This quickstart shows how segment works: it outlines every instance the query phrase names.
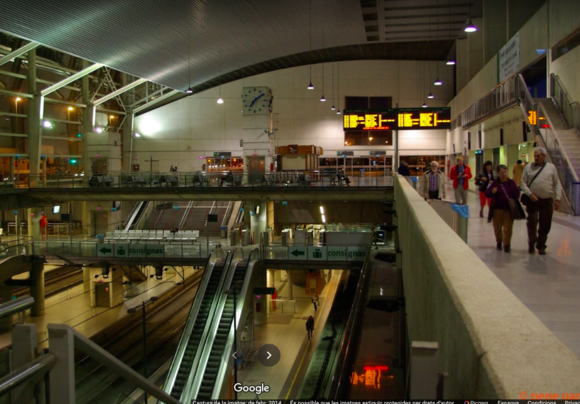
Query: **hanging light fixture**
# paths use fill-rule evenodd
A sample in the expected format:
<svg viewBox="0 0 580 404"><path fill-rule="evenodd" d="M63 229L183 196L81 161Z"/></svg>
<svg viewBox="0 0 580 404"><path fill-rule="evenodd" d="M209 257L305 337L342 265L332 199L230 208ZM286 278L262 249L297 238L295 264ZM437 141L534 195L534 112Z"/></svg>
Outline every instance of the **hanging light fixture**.
<svg viewBox="0 0 580 404"><path fill-rule="evenodd" d="M430 93L427 98L432 99L436 97L431 93Z"/></svg>
<svg viewBox="0 0 580 404"><path fill-rule="evenodd" d="M340 67L338 63L337 68L337 96L338 106L336 114L339 115L341 115L340 106L340 86L339 88L340 82Z"/></svg>
<svg viewBox="0 0 580 404"><path fill-rule="evenodd" d="M323 61L322 66L322 94L320 100L321 102L325 102L326 100L325 96L324 95L324 74L325 66ZM322 47L324 50L324 27L322 27Z"/></svg>
<svg viewBox="0 0 580 404"><path fill-rule="evenodd" d="M189 86L186 91L186 94L190 95L193 94L193 90L191 86L191 45L190 47L191 35L189 30L188 35L188 52L189 56L188 65L188 80Z"/></svg>
<svg viewBox="0 0 580 404"><path fill-rule="evenodd" d="M456 65L456 61L453 59L449 59L446 63L446 65Z"/></svg>
<svg viewBox="0 0 580 404"><path fill-rule="evenodd" d="M224 102L224 100L222 98L222 94L221 90L222 86L220 82L219 91L220 94L219 97L217 101L218 104L223 104ZM218 54L219 57L220 55L220 77L222 73L222 65L221 54Z"/></svg>
<svg viewBox="0 0 580 404"><path fill-rule="evenodd" d="M434 83L434 85L439 86L440 86L444 83L440 80L439 79L438 77Z"/></svg>
<svg viewBox="0 0 580 404"><path fill-rule="evenodd" d="M311 14L311 1L309 1L309 32L310 50L310 54L312 51L312 33ZM310 73L310 77L309 84L307 88L309 90L313 90L314 88L313 84L312 83L312 65L311 63L309 67Z"/></svg>
<svg viewBox="0 0 580 404"><path fill-rule="evenodd" d="M334 106L335 95L335 91L334 72L334 59L332 62L332 97L333 103L331 109L333 111L337 110L336 109L335 104Z"/></svg>
<svg viewBox="0 0 580 404"><path fill-rule="evenodd" d="M475 32L478 30L476 26L472 23L472 21L471 17L469 17L468 22L465 28L464 29L465 32L470 33Z"/></svg>

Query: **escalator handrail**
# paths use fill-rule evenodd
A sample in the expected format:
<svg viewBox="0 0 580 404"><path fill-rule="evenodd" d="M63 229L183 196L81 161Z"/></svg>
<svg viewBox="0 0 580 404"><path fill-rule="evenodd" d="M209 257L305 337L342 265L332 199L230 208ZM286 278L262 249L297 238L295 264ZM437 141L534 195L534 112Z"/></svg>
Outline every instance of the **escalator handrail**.
<svg viewBox="0 0 580 404"><path fill-rule="evenodd" d="M198 376L202 355L207 348L207 341L210 336L210 328L213 323L221 296L221 292L224 287L231 263L236 252L235 248L233 251L229 251L224 264L224 269L212 300L206 323L203 330L195 356L190 369L188 379L182 392L180 399L180 401L184 403L191 402L192 392L194 389L194 383L198 378Z"/></svg>
<svg viewBox="0 0 580 404"><path fill-rule="evenodd" d="M253 270L255 265L259 259L258 257L252 261L248 261L245 277L239 295L241 298L236 300L237 306L234 312L236 322L232 321L226 344L226 348L234 345L234 338L236 338L236 331L234 327L237 323L239 333L240 326L240 322L245 302L245 297L247 294L251 283ZM220 398L219 396L226 374L228 367L228 362L222 360L220 364L211 398L211 400L216 400ZM253 251L259 251L257 248ZM252 256L251 252L250 256Z"/></svg>
<svg viewBox="0 0 580 404"><path fill-rule="evenodd" d="M179 341L177 350L169 370L166 382L164 385L164 389L168 394L173 390L178 372L186 350L189 339L194 327L203 299L207 287L215 266L223 259L223 251L219 249L215 249L211 254L205 267L203 277L200 283L195 297L186 321L185 326Z"/></svg>
<svg viewBox="0 0 580 404"><path fill-rule="evenodd" d="M353 352L358 345L361 327L360 324L363 319L366 298L370 281L371 256L371 250L368 246L366 254L366 258L363 264L355 296L340 346L339 354L336 363L335 372L332 378L327 399L333 399L343 398L343 392L350 379L352 364L355 358Z"/></svg>
<svg viewBox="0 0 580 404"><path fill-rule="evenodd" d="M190 399L197 398L204 377L209 359L215 340L217 333L229 296L225 292L231 288L235 272L239 263L243 260L242 249L235 249L230 260L229 265L225 270L225 281L216 292L217 304L215 315L211 318L211 322L207 339L199 344L203 349L195 373L195 377L192 384L191 391L191 395L185 398Z"/></svg>
<svg viewBox="0 0 580 404"><path fill-rule="evenodd" d="M129 215L127 220L125 224L124 231L128 231L130 228L137 214L141 208L144 202L145 201L140 201L136 204L135 204Z"/></svg>

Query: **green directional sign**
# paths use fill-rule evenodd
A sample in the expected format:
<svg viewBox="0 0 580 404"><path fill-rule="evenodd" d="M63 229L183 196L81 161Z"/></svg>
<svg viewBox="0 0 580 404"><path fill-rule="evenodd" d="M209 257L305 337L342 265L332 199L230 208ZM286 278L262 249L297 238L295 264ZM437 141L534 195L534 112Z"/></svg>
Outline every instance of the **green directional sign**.
<svg viewBox="0 0 580 404"><path fill-rule="evenodd" d="M327 247L319 247L309 246L308 249L308 260L327 260Z"/></svg>
<svg viewBox="0 0 580 404"><path fill-rule="evenodd" d="M114 248L115 257L128 257L128 253L129 249L128 250L129 244L116 244L115 243Z"/></svg>
<svg viewBox="0 0 580 404"><path fill-rule="evenodd" d="M113 247L108 245L103 245L105 244L101 245L98 245L97 248L97 256L102 257L113 257Z"/></svg>
<svg viewBox="0 0 580 404"><path fill-rule="evenodd" d="M366 253L367 249L366 247L348 247L347 255L348 257L348 261L364 261L366 257Z"/></svg>
<svg viewBox="0 0 580 404"><path fill-rule="evenodd" d="M130 244L128 247L129 255L131 257L143 257L162 258L164 255L164 246L156 244L156 245L131 244Z"/></svg>
<svg viewBox="0 0 580 404"><path fill-rule="evenodd" d="M330 246L328 247L327 248L327 259L330 261L346 261L347 259L347 247Z"/></svg>
<svg viewBox="0 0 580 404"><path fill-rule="evenodd" d="M293 247L289 247L289 259L292 260L306 260L307 258L307 247L305 246L291 246Z"/></svg>

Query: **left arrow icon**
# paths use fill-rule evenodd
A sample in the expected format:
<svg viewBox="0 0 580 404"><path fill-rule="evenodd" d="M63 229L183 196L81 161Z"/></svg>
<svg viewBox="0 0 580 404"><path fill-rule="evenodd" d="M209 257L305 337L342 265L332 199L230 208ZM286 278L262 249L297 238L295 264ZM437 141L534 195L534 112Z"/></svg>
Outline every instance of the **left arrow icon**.
<svg viewBox="0 0 580 404"><path fill-rule="evenodd" d="M236 354L238 352L234 352L232 356L234 359L237 359Z"/></svg>

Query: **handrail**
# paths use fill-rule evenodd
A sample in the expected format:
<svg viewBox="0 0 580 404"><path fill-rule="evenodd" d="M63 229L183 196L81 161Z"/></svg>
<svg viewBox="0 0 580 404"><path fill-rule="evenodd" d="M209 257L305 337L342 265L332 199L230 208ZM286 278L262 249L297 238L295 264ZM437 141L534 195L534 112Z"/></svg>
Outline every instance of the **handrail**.
<svg viewBox="0 0 580 404"><path fill-rule="evenodd" d="M144 201L140 201L134 205L132 210L128 217L127 221L126 221L124 230L126 231L129 230L133 222L143 203L145 203Z"/></svg>
<svg viewBox="0 0 580 404"><path fill-rule="evenodd" d="M370 280L370 267L371 269L370 247L368 247L365 260L362 267L356 293L340 346L340 350L335 368L337 372L333 376L327 399L344 399L344 392L346 387L349 383L354 356L359 340L361 329L360 325L363 319L366 298Z"/></svg>
<svg viewBox="0 0 580 404"><path fill-rule="evenodd" d="M206 341L200 341L200 346L202 346L203 350L195 372L195 376L192 387L190 391L190 396L186 397L188 402L192 399L197 398L205 373L209 359L218 330L226 305L228 297L225 291L230 288L238 265L243 259L243 254L241 249L237 248L232 252L229 264L224 270L224 282L220 286L216 292L216 296L218 299L216 308L213 316L207 320L211 323Z"/></svg>
<svg viewBox="0 0 580 404"><path fill-rule="evenodd" d="M54 354L48 352L47 354L40 356L15 370L0 379L0 397L13 389L29 380L43 375L50 371L56 362L56 358Z"/></svg>
<svg viewBox="0 0 580 404"><path fill-rule="evenodd" d="M193 203L193 201L189 201L184 213L178 226L179 229L182 229L185 222L190 211L191 211Z"/></svg>
<svg viewBox="0 0 580 404"><path fill-rule="evenodd" d="M200 386L204 368L203 363L205 356L205 351L209 342L208 339L212 333L210 328L218 310L219 301L218 297L222 297L224 288L228 274L228 270L231 265L235 253L235 249L233 252L229 252L225 260L224 268L222 273L210 308L208 312L207 322L204 328L200 339L199 346L196 352L185 387L180 397L183 402L190 402L196 397Z"/></svg>
<svg viewBox="0 0 580 404"><path fill-rule="evenodd" d="M186 324L179 341L177 350L170 368L168 374L166 382L164 385L164 391L171 393L175 384L176 378L188 344L190 336L193 330L202 302L206 290L213 271L215 267L223 258L223 251L220 249L216 249L211 254L206 265L203 278L198 288L195 299L191 307Z"/></svg>
<svg viewBox="0 0 580 404"><path fill-rule="evenodd" d="M23 296L25 297L20 297L16 299L11 300L8 302L0 305L0 319L11 316L14 314L21 312L33 306L35 301L33 297L27 296Z"/></svg>
<svg viewBox="0 0 580 404"><path fill-rule="evenodd" d="M235 321L232 321L226 344L225 343L226 348L235 345L234 341L237 337L237 331L239 333L241 317L242 316L245 303L245 297L247 295L253 275L253 270L255 265L259 259L259 249L254 249L250 254L247 263L247 271L241 288L240 289L239 297L236 302L237 306L234 310ZM216 377L216 383L211 398L213 400L219 399L219 394L222 388L228 367L228 363L226 361L222 361ZM238 330L234 329L236 324L238 325Z"/></svg>
<svg viewBox="0 0 580 404"><path fill-rule="evenodd" d="M551 72L550 77L551 81L550 90L550 95L562 113L569 127L575 129L580 134L580 106L578 101L572 101L561 80L558 76Z"/></svg>
<svg viewBox="0 0 580 404"><path fill-rule="evenodd" d="M79 349L84 353L90 356L99 363L122 377L126 380L145 391L148 394L166 404L180 404L180 402L161 389L111 354L71 327L63 324L48 324L49 332L52 330L64 330L74 335L74 346Z"/></svg>

